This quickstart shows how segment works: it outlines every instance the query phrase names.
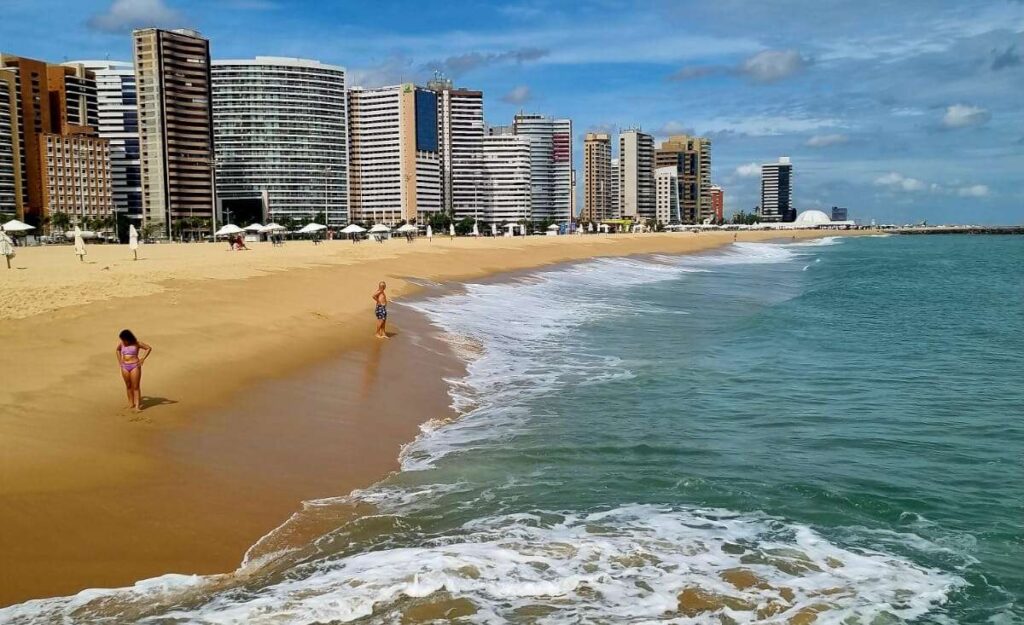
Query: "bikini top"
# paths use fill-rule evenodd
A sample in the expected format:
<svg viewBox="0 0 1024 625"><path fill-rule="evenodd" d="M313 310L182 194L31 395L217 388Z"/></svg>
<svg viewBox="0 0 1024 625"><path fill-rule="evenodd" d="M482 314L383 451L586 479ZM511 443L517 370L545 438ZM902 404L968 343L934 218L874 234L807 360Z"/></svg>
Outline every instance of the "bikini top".
<svg viewBox="0 0 1024 625"><path fill-rule="evenodd" d="M121 346L120 351L122 356L137 356L139 348L135 345L131 345L129 346Z"/></svg>

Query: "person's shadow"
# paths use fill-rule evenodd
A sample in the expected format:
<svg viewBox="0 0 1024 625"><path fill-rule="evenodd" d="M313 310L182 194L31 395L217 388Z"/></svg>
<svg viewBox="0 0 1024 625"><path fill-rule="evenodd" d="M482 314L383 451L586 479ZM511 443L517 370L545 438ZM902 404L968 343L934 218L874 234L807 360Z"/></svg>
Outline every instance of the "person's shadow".
<svg viewBox="0 0 1024 625"><path fill-rule="evenodd" d="M146 410L147 409L159 406L164 406L176 404L179 401L161 397L143 396L140 401L140 409Z"/></svg>

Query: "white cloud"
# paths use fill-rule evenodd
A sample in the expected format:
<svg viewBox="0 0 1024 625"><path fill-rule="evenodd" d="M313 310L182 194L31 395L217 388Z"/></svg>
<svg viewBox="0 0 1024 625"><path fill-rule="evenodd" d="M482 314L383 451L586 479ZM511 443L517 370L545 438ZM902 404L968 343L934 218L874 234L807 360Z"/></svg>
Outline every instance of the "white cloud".
<svg viewBox="0 0 1024 625"><path fill-rule="evenodd" d="M962 128L985 124L991 117L989 111L983 108L979 107L961 104L955 104L947 108L942 121L943 125L948 128Z"/></svg>
<svg viewBox="0 0 1024 625"><path fill-rule="evenodd" d="M761 175L761 165L754 162L742 165L736 168L735 172L737 176L744 177L757 177Z"/></svg>
<svg viewBox="0 0 1024 625"><path fill-rule="evenodd" d="M88 20L88 26L93 29L105 32L118 33L126 32L134 28L147 27L156 27L169 28L182 26L184 19L181 13L167 6L163 0L114 0L106 12L95 15Z"/></svg>
<svg viewBox="0 0 1024 625"><path fill-rule="evenodd" d="M896 172L892 172L877 178L874 185L887 187L894 190L899 190L907 192L911 192L920 191L926 189L928 185L920 180L904 176Z"/></svg>
<svg viewBox="0 0 1024 625"><path fill-rule="evenodd" d="M516 105L523 104L530 100L532 96L530 88L525 85L518 85L502 97L502 101L507 103Z"/></svg>
<svg viewBox="0 0 1024 625"><path fill-rule="evenodd" d="M843 134L822 134L822 135L813 135L805 144L809 147L827 147L848 142L848 137Z"/></svg>
<svg viewBox="0 0 1024 625"><path fill-rule="evenodd" d="M775 136L789 134L812 132L822 129L839 126L841 122L837 119L827 118L795 117L763 115L751 115L746 117L732 118L714 118L693 124L702 132L714 133L719 132L730 132L752 136Z"/></svg>
<svg viewBox="0 0 1024 625"><path fill-rule="evenodd" d="M753 80L760 82L774 82L785 78L797 73L806 67L807 62L797 50L768 50L757 53L746 60L740 65L739 71Z"/></svg>
<svg viewBox="0 0 1024 625"><path fill-rule="evenodd" d="M956 192L963 197L985 197L989 195L989 188L985 185L978 184L974 185L962 187Z"/></svg>

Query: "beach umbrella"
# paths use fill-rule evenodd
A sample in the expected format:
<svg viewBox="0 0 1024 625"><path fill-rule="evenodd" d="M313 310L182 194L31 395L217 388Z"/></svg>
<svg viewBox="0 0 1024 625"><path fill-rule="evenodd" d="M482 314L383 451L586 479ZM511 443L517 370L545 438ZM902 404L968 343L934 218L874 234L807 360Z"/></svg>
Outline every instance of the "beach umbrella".
<svg viewBox="0 0 1024 625"><path fill-rule="evenodd" d="M426 231L426 235L429 241L430 239L431 241L433 234L432 227L431 225L427 225Z"/></svg>
<svg viewBox="0 0 1024 625"><path fill-rule="evenodd" d="M381 233L385 233L390 232L391 229L386 225L382 224L375 224L370 228L369 232L374 234Z"/></svg>
<svg viewBox="0 0 1024 625"><path fill-rule="evenodd" d="M492 236L497 237L497 225L493 223L491 225L491 232Z"/></svg>
<svg viewBox="0 0 1024 625"><path fill-rule="evenodd" d="M133 254L133 260L137 260L137 251L139 247L139 239L138 232L134 225L130 225L129 234L129 247Z"/></svg>
<svg viewBox="0 0 1024 625"><path fill-rule="evenodd" d="M475 237L479 237L479 231L478 226L476 222L474 222L473 227L472 235Z"/></svg>
<svg viewBox="0 0 1024 625"><path fill-rule="evenodd" d="M245 232L244 230L233 224L226 224L214 233L214 236L225 236L239 234Z"/></svg>
<svg viewBox="0 0 1024 625"><path fill-rule="evenodd" d="M328 226L316 223L310 223L305 226L296 232L303 234L307 234L321 231L326 229Z"/></svg>
<svg viewBox="0 0 1024 625"><path fill-rule="evenodd" d="M35 229L35 227L27 224L16 219L13 219L3 224L2 230L6 232L24 232Z"/></svg>
<svg viewBox="0 0 1024 625"><path fill-rule="evenodd" d="M83 234L79 227L75 225L74 234L74 248L75 254L79 256L80 261L84 261L84 256L87 254L83 238Z"/></svg>
<svg viewBox="0 0 1024 625"><path fill-rule="evenodd" d="M259 232L264 226L258 223L254 223L245 227L244 230L250 232Z"/></svg>
<svg viewBox="0 0 1024 625"><path fill-rule="evenodd" d="M453 237L457 234L455 232L455 228L454 224L450 224L449 233L451 237Z"/></svg>
<svg viewBox="0 0 1024 625"><path fill-rule="evenodd" d="M416 232L418 229L416 225L410 224L406 224L400 227L396 230L401 233L408 232Z"/></svg>
<svg viewBox="0 0 1024 625"><path fill-rule="evenodd" d="M344 234L355 234L362 233L366 231L366 229L356 224L350 224L340 231Z"/></svg>
<svg viewBox="0 0 1024 625"><path fill-rule="evenodd" d="M287 230L285 227L273 222L260 228L259 231L261 233L266 233L282 231Z"/></svg>
<svg viewBox="0 0 1024 625"><path fill-rule="evenodd" d="M4 231L0 230L0 255L4 256L7 264L7 268L11 269L11 260L15 255L15 251L13 242L8 235Z"/></svg>

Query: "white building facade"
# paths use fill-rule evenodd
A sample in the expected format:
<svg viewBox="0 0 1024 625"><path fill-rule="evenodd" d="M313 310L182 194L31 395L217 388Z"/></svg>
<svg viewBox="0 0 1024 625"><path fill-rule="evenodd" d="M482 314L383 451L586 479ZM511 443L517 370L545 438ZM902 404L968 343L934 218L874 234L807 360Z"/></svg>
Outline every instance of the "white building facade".
<svg viewBox="0 0 1024 625"><path fill-rule="evenodd" d="M313 60L271 57L258 57L250 60L215 60L211 66L214 140L216 147L216 177L217 201L225 215L246 211L246 219L276 221L286 216L299 221L323 219L329 227L343 226L349 222L348 104L345 69ZM251 204L259 202L261 215L252 214Z"/></svg>
<svg viewBox="0 0 1024 625"><path fill-rule="evenodd" d="M656 201L656 213L655 218L659 224L677 224L681 222L681 214L679 198L678 171L676 167L663 167L657 169L655 173Z"/></svg>
<svg viewBox="0 0 1024 625"><path fill-rule="evenodd" d="M479 216L480 221L499 225L529 219L532 199L531 176L531 143L528 138L511 134L494 134L484 137L483 144L482 173L480 185L484 210Z"/></svg>
<svg viewBox="0 0 1024 625"><path fill-rule="evenodd" d="M555 119L533 114L517 114L514 119L513 128L516 135L526 137L530 142L531 166L531 210L530 219L534 222L549 220L562 224L570 222L574 216L573 187L572 123L570 119Z"/></svg>
<svg viewBox="0 0 1024 625"><path fill-rule="evenodd" d="M438 152L441 168L443 209L458 220L479 212L477 187L481 176L483 142L485 131L483 107L483 92L458 88L454 88L450 80L436 78L428 84L428 89L437 93L438 115Z"/></svg>
<svg viewBox="0 0 1024 625"><path fill-rule="evenodd" d="M655 206L656 202L654 168L654 136L635 130L626 130L619 135L619 202L621 218L637 221L644 221L655 218Z"/></svg>

